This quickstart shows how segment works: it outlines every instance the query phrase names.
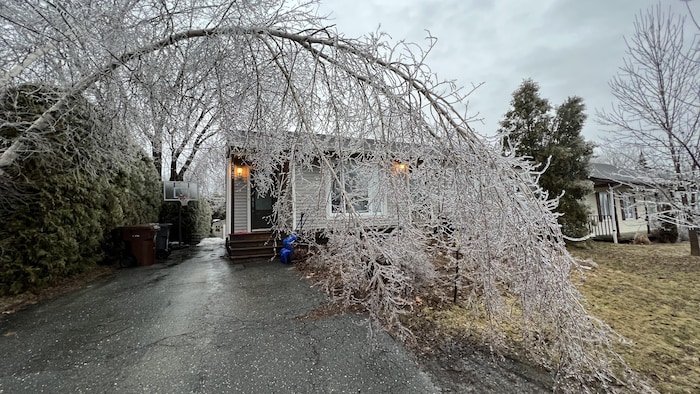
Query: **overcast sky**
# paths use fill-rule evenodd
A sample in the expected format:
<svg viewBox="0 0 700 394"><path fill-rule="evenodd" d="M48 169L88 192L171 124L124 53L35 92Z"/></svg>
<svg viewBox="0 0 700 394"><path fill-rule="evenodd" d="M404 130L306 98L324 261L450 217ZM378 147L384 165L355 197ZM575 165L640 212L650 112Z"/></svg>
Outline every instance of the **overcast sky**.
<svg viewBox="0 0 700 394"><path fill-rule="evenodd" d="M456 80L459 85L468 87L472 84L484 83L469 99L469 112L483 117L483 123L471 124L480 134L493 135L504 113L508 110L512 94L524 79L531 78L540 85L540 92L553 106L561 104L568 96L582 96L587 107L588 120L584 130L584 138L596 142L603 133L595 118L595 109L609 109L613 100L608 83L622 63L626 48L623 38L632 36L634 18L641 11L659 4L657 0L384 0L321 0L320 13L330 15L340 32L349 37L355 37L374 31L381 25L380 30L391 35L393 39L425 43L426 29L439 40L426 62L441 79ZM685 15L688 11L682 0L661 0L661 4ZM695 12L700 14L700 0L689 3Z"/></svg>

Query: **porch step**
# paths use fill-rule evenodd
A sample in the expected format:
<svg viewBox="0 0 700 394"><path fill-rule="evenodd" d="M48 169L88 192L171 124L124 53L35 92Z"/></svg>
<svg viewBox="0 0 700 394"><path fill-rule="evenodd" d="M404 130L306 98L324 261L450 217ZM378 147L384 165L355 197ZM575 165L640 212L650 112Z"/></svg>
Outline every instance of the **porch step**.
<svg viewBox="0 0 700 394"><path fill-rule="evenodd" d="M228 243L232 249L233 248L238 249L251 248L263 246L273 247L274 241L268 239L262 240L234 240Z"/></svg>
<svg viewBox="0 0 700 394"><path fill-rule="evenodd" d="M255 258L271 258L277 255L272 247L265 247L267 248L253 249L233 249L229 251L229 258L235 261L244 259Z"/></svg>
<svg viewBox="0 0 700 394"><path fill-rule="evenodd" d="M269 240L273 236L272 232L266 231L264 232L258 232L240 233L236 233L232 234L232 240L238 241L259 240Z"/></svg>
<svg viewBox="0 0 700 394"><path fill-rule="evenodd" d="M233 260L235 262L240 262L244 260L255 259L270 259L276 256L274 255L276 254L266 253L260 253L256 254L242 254L233 256L233 257L229 256L229 258Z"/></svg>
<svg viewBox="0 0 700 394"><path fill-rule="evenodd" d="M275 240L272 232L255 232L251 233L239 233L231 234L227 240L226 247L229 259L236 261L253 258L270 258L275 257L281 246L281 242Z"/></svg>

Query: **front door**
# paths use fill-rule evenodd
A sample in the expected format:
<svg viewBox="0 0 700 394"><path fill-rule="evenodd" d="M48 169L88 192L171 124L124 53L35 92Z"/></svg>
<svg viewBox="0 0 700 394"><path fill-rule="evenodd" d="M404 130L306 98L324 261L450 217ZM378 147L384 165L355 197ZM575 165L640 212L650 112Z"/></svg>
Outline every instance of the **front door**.
<svg viewBox="0 0 700 394"><path fill-rule="evenodd" d="M272 227L270 223L274 204L276 199L271 194L263 195L258 194L253 184L251 184L251 230L262 229L268 229Z"/></svg>

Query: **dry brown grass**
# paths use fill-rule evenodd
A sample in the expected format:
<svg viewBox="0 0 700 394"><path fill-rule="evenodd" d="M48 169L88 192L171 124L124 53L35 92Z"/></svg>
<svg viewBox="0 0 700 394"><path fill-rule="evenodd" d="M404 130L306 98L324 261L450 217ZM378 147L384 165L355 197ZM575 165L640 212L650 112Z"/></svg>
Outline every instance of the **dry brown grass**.
<svg viewBox="0 0 700 394"><path fill-rule="evenodd" d="M608 323L618 332L630 340L630 344L618 346L618 350L632 368L644 376L662 393L700 393L700 257L691 257L689 243L670 244L636 245L603 243L593 243L590 249L570 247L570 252L580 259L593 259L599 266L587 272L580 289L588 299L590 312Z"/></svg>

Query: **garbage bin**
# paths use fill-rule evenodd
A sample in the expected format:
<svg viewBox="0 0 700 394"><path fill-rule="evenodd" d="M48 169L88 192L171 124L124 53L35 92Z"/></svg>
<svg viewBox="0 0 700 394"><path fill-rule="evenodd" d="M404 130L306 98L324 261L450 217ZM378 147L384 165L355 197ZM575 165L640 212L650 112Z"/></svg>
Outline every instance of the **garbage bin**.
<svg viewBox="0 0 700 394"><path fill-rule="evenodd" d="M137 265L150 265L155 263L156 241L156 235L159 228L158 224L141 224L143 225L126 226L122 228L122 239L127 242L130 251L136 261Z"/></svg>
<svg viewBox="0 0 700 394"><path fill-rule="evenodd" d="M156 236L156 258L161 259L166 259L169 255L171 251L169 247L169 237L170 229L173 223L158 223L159 229Z"/></svg>

